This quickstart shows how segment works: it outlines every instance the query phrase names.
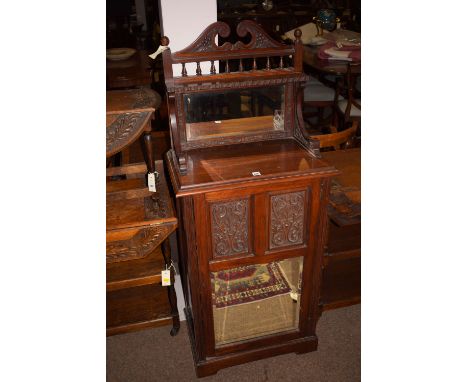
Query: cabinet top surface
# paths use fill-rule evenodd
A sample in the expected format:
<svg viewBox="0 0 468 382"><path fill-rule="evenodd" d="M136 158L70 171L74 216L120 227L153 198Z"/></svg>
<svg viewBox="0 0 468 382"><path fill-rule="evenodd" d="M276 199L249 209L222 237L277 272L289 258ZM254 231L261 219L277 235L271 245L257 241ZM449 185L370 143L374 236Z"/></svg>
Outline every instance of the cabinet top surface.
<svg viewBox="0 0 468 382"><path fill-rule="evenodd" d="M196 150L189 152L187 158L187 171L185 175L178 174L179 191L192 190L200 188L213 187L240 182L246 183L274 178L327 173L331 175L336 175L337 171L322 159L316 158L303 148L293 139L271 140L238 145L233 145Z"/></svg>

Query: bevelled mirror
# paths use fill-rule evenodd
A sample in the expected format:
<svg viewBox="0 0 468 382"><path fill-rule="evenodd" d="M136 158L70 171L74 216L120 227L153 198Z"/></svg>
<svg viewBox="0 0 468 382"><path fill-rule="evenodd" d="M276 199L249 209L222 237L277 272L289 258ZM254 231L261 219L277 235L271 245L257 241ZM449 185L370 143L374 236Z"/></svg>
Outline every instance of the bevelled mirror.
<svg viewBox="0 0 468 382"><path fill-rule="evenodd" d="M183 96L185 115L186 137L187 141L194 141L203 139L259 133L271 131L284 131L284 115L285 89L284 85L266 87L235 89L231 90L190 93Z"/></svg>

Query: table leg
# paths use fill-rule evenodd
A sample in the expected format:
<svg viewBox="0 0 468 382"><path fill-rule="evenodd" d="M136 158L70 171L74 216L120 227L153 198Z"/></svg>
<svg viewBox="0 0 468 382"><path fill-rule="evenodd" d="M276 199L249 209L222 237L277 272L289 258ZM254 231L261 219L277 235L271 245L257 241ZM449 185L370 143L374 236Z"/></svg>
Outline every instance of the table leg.
<svg viewBox="0 0 468 382"><path fill-rule="evenodd" d="M145 131L142 136L142 144L143 152L148 171L150 173L154 173L155 171L154 157L153 154L152 141L151 132Z"/></svg>
<svg viewBox="0 0 468 382"><path fill-rule="evenodd" d="M175 279L174 274L175 276L175 269L172 269L171 274L171 285L167 288L169 302L171 307L171 313L173 322L173 326L170 332L170 336L176 336L180 328L180 322L177 305L177 299L174 285ZM169 239L168 237L162 244L162 251L165 263L170 266L172 262L171 259L171 255Z"/></svg>

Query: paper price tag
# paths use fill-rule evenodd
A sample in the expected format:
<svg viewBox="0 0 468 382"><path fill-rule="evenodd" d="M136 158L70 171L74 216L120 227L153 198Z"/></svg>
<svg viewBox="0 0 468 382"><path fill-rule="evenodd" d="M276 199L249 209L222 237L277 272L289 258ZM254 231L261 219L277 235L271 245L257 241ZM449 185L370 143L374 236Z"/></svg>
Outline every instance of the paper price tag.
<svg viewBox="0 0 468 382"><path fill-rule="evenodd" d="M171 284L170 269L166 269L161 272L162 284L162 286L170 286Z"/></svg>
<svg viewBox="0 0 468 382"><path fill-rule="evenodd" d="M148 185L149 191L154 192L156 192L156 185L155 174L153 173L149 173L148 176Z"/></svg>

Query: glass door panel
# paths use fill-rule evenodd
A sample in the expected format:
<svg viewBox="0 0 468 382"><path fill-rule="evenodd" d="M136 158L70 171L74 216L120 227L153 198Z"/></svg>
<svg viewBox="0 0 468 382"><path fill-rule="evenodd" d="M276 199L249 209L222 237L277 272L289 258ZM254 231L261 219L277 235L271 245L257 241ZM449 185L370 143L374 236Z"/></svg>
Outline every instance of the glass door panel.
<svg viewBox="0 0 468 382"><path fill-rule="evenodd" d="M299 319L303 261L303 257L297 257L261 264L245 265L215 272L211 272L212 302L214 317L215 346L278 333L298 329Z"/></svg>

